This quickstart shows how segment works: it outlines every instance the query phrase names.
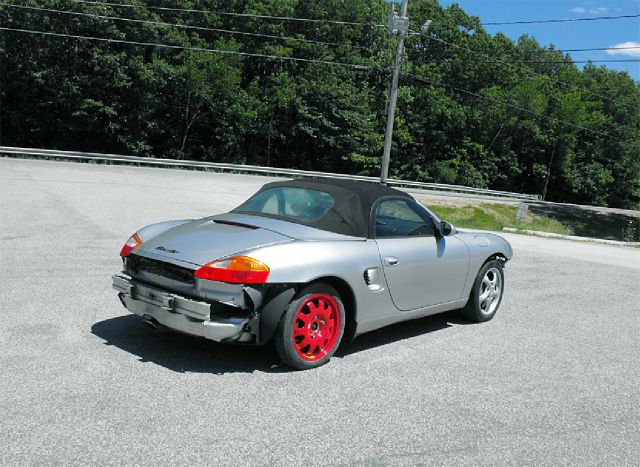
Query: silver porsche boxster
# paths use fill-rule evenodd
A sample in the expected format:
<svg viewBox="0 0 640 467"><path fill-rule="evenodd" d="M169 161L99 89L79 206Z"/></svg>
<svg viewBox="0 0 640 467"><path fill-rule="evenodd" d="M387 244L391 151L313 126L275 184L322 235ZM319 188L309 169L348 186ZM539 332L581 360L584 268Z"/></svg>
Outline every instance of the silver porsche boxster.
<svg viewBox="0 0 640 467"><path fill-rule="evenodd" d="M316 367L328 362L340 344L366 332L399 322L460 308L469 319L479 322L493 319L504 293L504 265L512 256L511 244L495 234L459 232L408 194L376 183L312 179L269 183L232 212L194 220L174 220L147 226L134 233L122 248L123 271L111 278L123 305L154 329L165 328L217 341L262 345L274 340L280 358L291 367L302 369Z"/></svg>

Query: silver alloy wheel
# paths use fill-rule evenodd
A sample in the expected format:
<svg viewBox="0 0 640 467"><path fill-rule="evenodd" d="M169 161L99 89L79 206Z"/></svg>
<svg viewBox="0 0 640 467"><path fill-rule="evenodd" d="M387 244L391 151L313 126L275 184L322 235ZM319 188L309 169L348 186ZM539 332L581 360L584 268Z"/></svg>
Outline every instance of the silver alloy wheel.
<svg viewBox="0 0 640 467"><path fill-rule="evenodd" d="M479 298L478 303L482 314L489 315L495 311L500 301L502 290L502 277L498 268L493 267L487 271L482 281L479 293Z"/></svg>

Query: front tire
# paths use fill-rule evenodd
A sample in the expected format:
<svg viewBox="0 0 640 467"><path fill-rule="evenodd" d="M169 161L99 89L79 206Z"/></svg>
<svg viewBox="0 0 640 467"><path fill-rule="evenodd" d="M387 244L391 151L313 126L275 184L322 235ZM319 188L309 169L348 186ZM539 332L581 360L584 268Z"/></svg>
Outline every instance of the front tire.
<svg viewBox="0 0 640 467"><path fill-rule="evenodd" d="M345 313L343 304L337 291L329 285L324 283L316 283L303 288L289 305L280 322L275 337L276 348L282 361L289 366L298 369L308 369L318 367L328 362L338 348L344 332L345 320Z"/></svg>
<svg viewBox="0 0 640 467"><path fill-rule="evenodd" d="M495 315L498 309L502 299L504 288L504 277L503 264L497 260L490 260L482 266L477 275L467 304L463 310L463 314L469 319L479 323L491 320Z"/></svg>

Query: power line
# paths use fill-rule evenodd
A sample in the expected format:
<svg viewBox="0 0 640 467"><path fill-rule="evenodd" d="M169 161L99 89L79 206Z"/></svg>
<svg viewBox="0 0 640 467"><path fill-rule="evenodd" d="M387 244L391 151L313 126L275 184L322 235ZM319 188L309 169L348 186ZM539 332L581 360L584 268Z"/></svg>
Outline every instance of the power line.
<svg viewBox="0 0 640 467"><path fill-rule="evenodd" d="M119 21L153 25L165 27L174 27L202 31L217 32L227 34L257 37L287 41L292 41L357 49L365 50L367 47L334 42L322 41L303 38L298 38L291 36L283 36L232 30L179 24L147 20L135 19L88 13L37 7L0 2L0 6L70 15L112 20ZM547 52L577 52L640 49L640 46L629 46L625 47L613 47L570 49L548 49ZM621 59L617 60L612 59L608 60L595 60L573 61L573 63L612 63L635 62L639 60L629 59ZM67 0L78 3L85 3L111 5L111 3L90 1L86 0ZM564 62L540 61L521 61L517 62L503 62L506 63L566 63ZM204 10L183 10L186 11L206 11ZM138 7L142 8L142 6L130 5L131 7ZM122 6L130 6L128 5L112 4ZM146 8L156 8L154 7L143 7ZM163 7L156 7L159 8L168 9Z"/></svg>
<svg viewBox="0 0 640 467"><path fill-rule="evenodd" d="M89 4L114 7L123 8L151 10L196 13L200 13L246 18L268 19L269 20L306 22L317 23L326 23L331 24L353 26L365 26L384 27L384 25L376 24L344 21L281 16L275 16L246 13L239 13L222 11L165 7L127 4L120 3L84 0L66 0L75 3Z"/></svg>
<svg viewBox="0 0 640 467"><path fill-rule="evenodd" d="M612 63L635 62L640 62L640 59L604 59L602 60L598 59L593 60L582 60L560 61L547 61L525 60L521 60L515 63L522 63L545 64L565 64L576 63L580 64L587 63Z"/></svg>
<svg viewBox="0 0 640 467"><path fill-rule="evenodd" d="M297 38L289 36L282 36L231 30L187 25L146 20L126 18L80 12L69 11L12 4L0 2L1 6L45 12L86 17L144 24L148 24L165 27L174 27L193 30L215 32L230 34L260 37L289 41L294 41L325 45L344 47L356 49L366 49L366 47L352 45L333 42L320 41L303 38Z"/></svg>
<svg viewBox="0 0 640 467"><path fill-rule="evenodd" d="M433 36L427 35L426 37L430 40L461 49L465 50L473 55L477 55L489 58L489 63L494 63L503 64L530 74L542 77L555 83L560 84L585 93L592 96L600 98L619 105L624 105L631 108L635 108L628 104L620 103L613 99L587 90L578 86L555 79L545 74L537 72L527 67L518 66L514 63L497 59L490 55L485 53L475 51L465 46L455 44ZM570 64L570 62L557 62L562 63ZM515 62L519 64L523 62Z"/></svg>
<svg viewBox="0 0 640 467"><path fill-rule="evenodd" d="M621 50L635 50L640 49L640 46L623 46L621 47L606 47L586 48L564 49L539 49L543 52L548 53L559 52L557 53L579 52L598 51ZM578 61L572 60L573 63L600 62L630 62L639 61L636 59L611 59L601 60L595 59L597 60L590 60ZM521 60L517 61L501 61L504 63L556 63L551 61L526 61ZM413 31L411 35L422 35L419 33ZM446 43L458 47L462 47L455 44ZM569 63L567 62L558 61L558 63ZM436 40L433 36L428 38ZM487 63L496 63L494 61ZM472 50L467 48L470 52Z"/></svg>
<svg viewBox="0 0 640 467"><path fill-rule="evenodd" d="M578 129L610 138L614 139L610 134L591 129L560 119L543 114L508 102L493 98L477 93L446 83L435 81L429 79L415 74L407 73L407 75L418 81L435 86L449 88L461 93L465 94L497 104L503 105L520 111L546 119L554 122L563 124ZM617 139L617 141L622 142L621 140Z"/></svg>
<svg viewBox="0 0 640 467"><path fill-rule="evenodd" d="M575 18L557 19L535 20L520 21L506 22L484 22L479 24L484 26L491 25L491 26L504 25L533 24L557 23L576 22L588 21L609 20L623 19L640 17L640 14L636 14L632 15L607 16L597 17Z"/></svg>
<svg viewBox="0 0 640 467"><path fill-rule="evenodd" d="M584 60L569 60L565 61L555 60L536 60L500 61L493 60L489 61L476 61L477 64L493 64L497 63L504 64L564 64L568 65L573 64L598 63L615 63L636 62L640 62L640 59L586 59ZM466 63L468 60L456 59L444 59L442 60L434 60L439 63L450 62Z"/></svg>
<svg viewBox="0 0 640 467"><path fill-rule="evenodd" d="M90 36L74 35L31 30L12 28L0 27L1 30L32 34L36 34L48 36L72 38L81 40L98 41L110 43L116 43L132 45L144 46L201 52L234 55L249 57L256 57L269 59L321 64L339 66L359 70L370 70L373 68L363 65L323 60L292 57L285 57L266 54L252 53L227 50L163 44L116 39L102 38Z"/></svg>
<svg viewBox="0 0 640 467"><path fill-rule="evenodd" d="M103 38L88 36L64 34L58 33L12 28L0 27L0 30L39 35L70 38L84 40L142 46L148 46L178 50L184 50L211 53L215 53L280 60L304 62L307 63L315 63L345 67L358 70L374 70L374 68L362 65L347 63L313 59L309 59L294 57L283 57L265 54L260 54L226 50L183 46L116 39ZM434 81L424 77L413 74L407 74L417 80L434 86L447 87L459 92L466 94L491 102L509 107L559 123L562 123L575 128L603 136L611 138L611 135L594 130L524 108L498 99L492 98L445 83ZM376 71L386 71L381 68L375 68Z"/></svg>
<svg viewBox="0 0 640 467"><path fill-rule="evenodd" d="M546 51L551 52L574 52L597 51L620 50L627 50L640 49L640 46L625 46L623 47L613 47L593 48L571 49L546 49Z"/></svg>
<svg viewBox="0 0 640 467"><path fill-rule="evenodd" d="M605 47L585 48L563 49L550 48L548 49L540 49L541 51L546 52L574 52L597 51L620 50L629 50L640 49L640 46L609 46ZM418 36L423 35L419 32L411 30L410 36Z"/></svg>

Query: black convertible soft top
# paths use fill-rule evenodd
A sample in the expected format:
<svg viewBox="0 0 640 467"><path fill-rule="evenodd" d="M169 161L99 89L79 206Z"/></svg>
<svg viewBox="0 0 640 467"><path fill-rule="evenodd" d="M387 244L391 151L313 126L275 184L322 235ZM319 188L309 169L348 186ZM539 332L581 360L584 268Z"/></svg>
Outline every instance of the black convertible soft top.
<svg viewBox="0 0 640 467"><path fill-rule="evenodd" d="M411 198L409 194L378 183L335 179L314 179L293 180L269 183L263 186L256 194L272 188L284 187L299 188L320 191L330 194L334 199L334 204L322 217L315 221L311 221L269 214L251 212L252 215L258 215L280 219L340 234L358 237L369 237L370 215L373 205L379 198L389 196L397 196ZM243 212L241 206L233 211L237 212Z"/></svg>

